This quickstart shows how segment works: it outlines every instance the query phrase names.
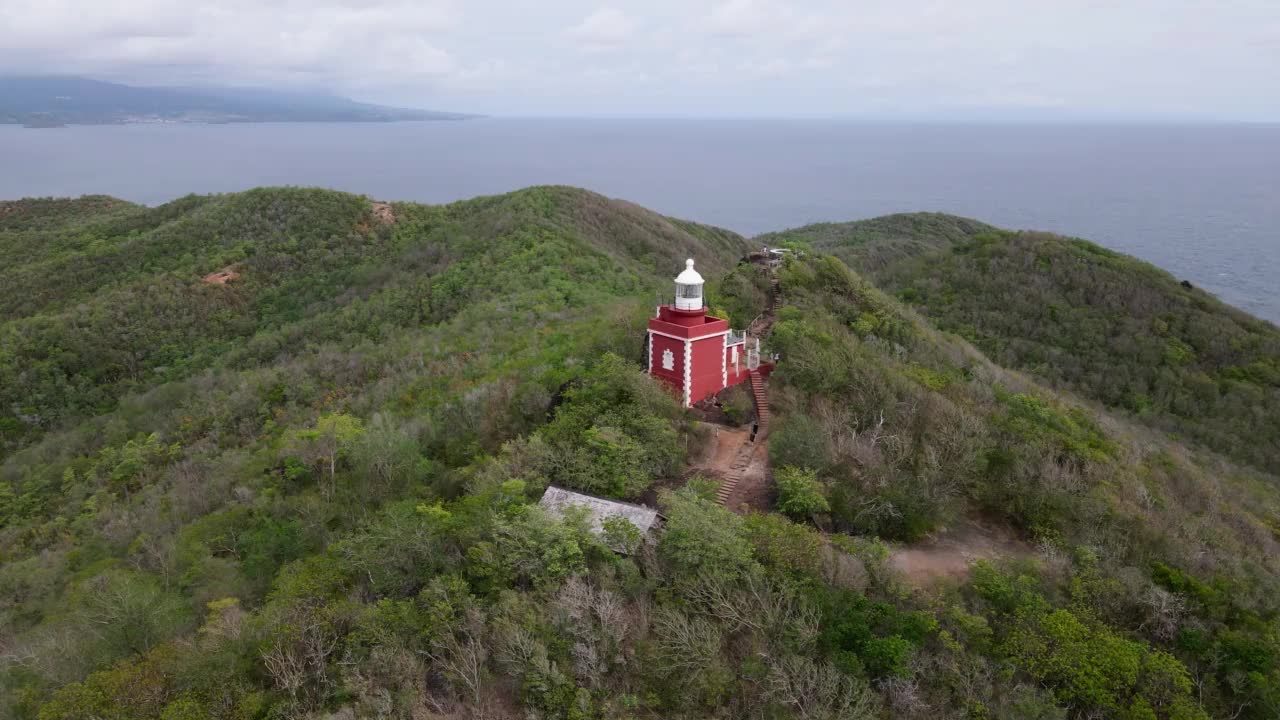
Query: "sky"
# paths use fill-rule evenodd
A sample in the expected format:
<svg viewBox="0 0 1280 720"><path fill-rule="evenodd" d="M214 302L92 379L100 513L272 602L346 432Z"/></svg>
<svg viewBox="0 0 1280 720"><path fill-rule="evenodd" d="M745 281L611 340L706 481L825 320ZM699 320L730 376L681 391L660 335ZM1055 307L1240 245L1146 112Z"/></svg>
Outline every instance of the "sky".
<svg viewBox="0 0 1280 720"><path fill-rule="evenodd" d="M414 107L505 115L598 116L775 116L881 118L1105 118L1280 121L1280 0L618 0L0 0L0 73L62 73L147 85L208 84L324 89L363 100Z"/></svg>

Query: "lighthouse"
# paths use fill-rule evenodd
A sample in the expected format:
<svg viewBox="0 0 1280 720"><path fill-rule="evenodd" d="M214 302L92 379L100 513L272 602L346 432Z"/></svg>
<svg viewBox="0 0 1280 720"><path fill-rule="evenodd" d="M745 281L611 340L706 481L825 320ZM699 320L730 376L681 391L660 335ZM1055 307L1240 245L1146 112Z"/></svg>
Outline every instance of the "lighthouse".
<svg viewBox="0 0 1280 720"><path fill-rule="evenodd" d="M648 323L648 373L670 385L687 408L727 387L743 382L748 376L744 336L731 332L728 320L708 315L704 301L704 279L694 268L694 259L687 259L685 268L675 279L675 297L672 303L658 306L655 315Z"/></svg>

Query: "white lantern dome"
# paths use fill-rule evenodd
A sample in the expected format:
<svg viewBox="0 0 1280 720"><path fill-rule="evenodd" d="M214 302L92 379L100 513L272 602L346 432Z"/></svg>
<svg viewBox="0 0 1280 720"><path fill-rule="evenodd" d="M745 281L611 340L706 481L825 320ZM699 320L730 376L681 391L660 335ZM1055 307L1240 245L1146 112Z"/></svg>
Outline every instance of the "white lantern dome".
<svg viewBox="0 0 1280 720"><path fill-rule="evenodd" d="M694 268L694 259L687 259L685 270L680 273L675 280L676 286L676 296L675 307L679 310L699 310L704 307L703 298L703 291L704 279Z"/></svg>

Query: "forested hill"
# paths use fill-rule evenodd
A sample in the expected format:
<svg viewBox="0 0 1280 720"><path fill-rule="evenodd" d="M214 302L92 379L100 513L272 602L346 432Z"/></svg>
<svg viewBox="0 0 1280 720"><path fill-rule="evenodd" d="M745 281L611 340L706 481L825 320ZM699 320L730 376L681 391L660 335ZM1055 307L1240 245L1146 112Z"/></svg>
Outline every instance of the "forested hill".
<svg viewBox="0 0 1280 720"><path fill-rule="evenodd" d="M328 342L348 346L383 340L402 328L501 311L515 317L544 307L587 308L614 297L667 287L658 281L693 254L714 272L740 256L743 239L729 232L665 218L628 204L569 188L537 188L445 206L394 205L394 223L376 216L367 198L313 189L266 189L221 196L190 196L153 209L101 197L0 203L0 332L0 437L7 452L48 430L113 409L117 398L212 368L253 368ZM225 270L235 274L231 283L209 282L205 276Z"/></svg>
<svg viewBox="0 0 1280 720"><path fill-rule="evenodd" d="M956 216L920 213L835 225L816 225L765 237L770 241L797 240L837 255L889 292L920 309L944 329L963 335L1002 365L1029 371L1058 388L1070 390L1125 411L1145 422L1263 468L1280 468L1280 329L1231 306L1153 266L1083 240L1036 232L1008 232Z"/></svg>
<svg viewBox="0 0 1280 720"><path fill-rule="evenodd" d="M0 74L0 123L21 123L36 127L47 127L68 124L108 124L138 122L366 122L454 120L474 117L456 113L390 107L358 102L331 94L250 88L218 87L191 88L140 87L71 76L12 76Z"/></svg>
<svg viewBox="0 0 1280 720"><path fill-rule="evenodd" d="M987 253L1016 239L945 215L920 218L938 233L896 236L901 217L878 220L860 235L865 252L893 239L867 277L814 247L840 236L839 225L813 231L776 270L738 261L753 241L572 188L546 187L440 206L391 203L317 189L264 189L143 207L101 196L0 204L0 720L242 720L375 718L872 720L876 718L1264 720L1280 711L1280 481L1273 468L1251 467L996 363L967 341L876 286L933 253ZM763 351L781 358L768 380L770 489L747 507L723 508L694 463L737 429L703 423L640 369L645 322L688 256L708 279L710 301L739 327L768 310L774 322ZM665 526L646 540L628 523L606 522L603 537L572 513L558 518L537 506L549 484L621 500L658 503ZM902 555L957 545L961 566L918 581L899 571ZM746 389L725 392L723 418L750 420ZM1062 310L1101 324L1088 299L1064 292ZM961 544L956 528L981 528L982 547Z"/></svg>

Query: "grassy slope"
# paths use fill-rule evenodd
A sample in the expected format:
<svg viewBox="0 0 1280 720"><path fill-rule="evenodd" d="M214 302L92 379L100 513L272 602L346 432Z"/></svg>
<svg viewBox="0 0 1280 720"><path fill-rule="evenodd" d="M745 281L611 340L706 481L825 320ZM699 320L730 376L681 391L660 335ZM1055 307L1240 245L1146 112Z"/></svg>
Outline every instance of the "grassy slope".
<svg viewBox="0 0 1280 720"><path fill-rule="evenodd" d="M1034 232L1000 232L976 222L940 215L903 215L841 225L815 226L770 236L774 240L800 240L840 256L887 291L916 306L946 330L964 335L1002 365L1029 371L1053 385L1132 412L1141 420L1262 468L1280 467L1280 329L1234 308L1148 264L1081 240Z"/></svg>

